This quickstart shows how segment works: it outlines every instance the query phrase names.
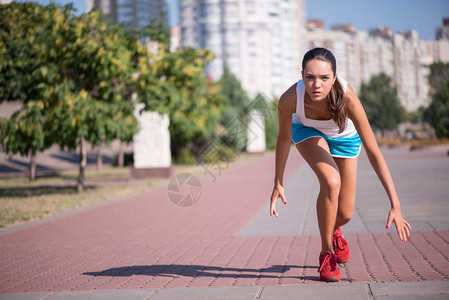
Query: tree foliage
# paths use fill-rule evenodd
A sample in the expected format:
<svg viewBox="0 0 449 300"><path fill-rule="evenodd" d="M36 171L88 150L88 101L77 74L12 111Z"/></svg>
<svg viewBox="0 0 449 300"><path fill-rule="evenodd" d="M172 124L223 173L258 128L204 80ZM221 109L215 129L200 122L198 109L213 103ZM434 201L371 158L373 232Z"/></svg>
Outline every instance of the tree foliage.
<svg viewBox="0 0 449 300"><path fill-rule="evenodd" d="M199 149L206 141L213 138L215 127L219 122L222 111L226 103L226 99L220 94L219 86L215 83L209 81L205 75L206 64L214 58L209 51L190 48L169 52L163 43L159 43L158 53L149 53L150 60L144 59L140 60L140 73L137 84L137 92L140 102L145 104L145 110L153 110L169 116L170 120L171 151L175 161L183 150L192 153Z"/></svg>
<svg viewBox="0 0 449 300"><path fill-rule="evenodd" d="M440 91L443 86L449 79L449 63L437 62L429 66L430 72L428 76L429 83L431 90L430 92L432 96L433 95L439 91Z"/></svg>
<svg viewBox="0 0 449 300"><path fill-rule="evenodd" d="M67 49L65 42L68 26L66 21L71 15L71 5L62 8L51 5L43 7L33 3L26 3L20 4L13 3L0 6L0 51L1 55L0 90L0 100L21 100L26 101L43 97L48 85L62 80L57 68L61 65L61 53Z"/></svg>
<svg viewBox="0 0 449 300"><path fill-rule="evenodd" d="M432 100L430 105L424 110L424 120L430 123L435 130L436 135L441 138L444 137L449 137L449 63L438 62L431 65L430 68L429 81L431 88L431 92Z"/></svg>
<svg viewBox="0 0 449 300"><path fill-rule="evenodd" d="M140 46L137 41L133 41L128 38L123 27L107 23L99 11L94 11L72 20L73 34L71 43L72 53L65 57L65 70L64 77L68 82L64 97L58 99L57 107L60 120L71 120L71 122L61 122L57 131L66 133L59 136L57 141L61 146L73 149L77 146L80 139L84 139L94 145L104 142L109 143L114 139L120 137L124 139L129 138L136 129L137 125L133 117L134 105L131 98L133 81L132 75L135 71L133 64L133 53L130 49Z"/></svg>
<svg viewBox="0 0 449 300"><path fill-rule="evenodd" d="M212 136L219 121L226 99L220 95L218 85L208 81L204 74L205 66L212 58L211 53L205 50L185 49L170 53L167 27L162 24L153 24L142 30L108 22L98 10L74 18L71 6L58 7L51 5L44 7L34 3L12 4L0 6L0 100L23 100L24 107L9 119L0 119L0 136L3 149L8 153L33 154L46 149L55 143L66 149L80 149L80 171L78 189L82 189L84 177L86 142L96 145L118 138L129 143L138 128L134 115L136 103L144 103L144 109L169 114L172 151L175 156L184 148L201 143Z"/></svg>
<svg viewBox="0 0 449 300"><path fill-rule="evenodd" d="M265 108L263 112L265 125L265 130L266 148L270 150L274 150L276 148L276 144L279 130L278 115L277 111L278 109L278 99L273 99L271 102L263 98L265 101ZM257 97L261 97L261 95L258 95L255 100L257 100Z"/></svg>
<svg viewBox="0 0 449 300"><path fill-rule="evenodd" d="M13 3L0 6L0 101L7 100L23 100L24 106L9 119L1 119L0 134L3 149L8 153L18 153L22 155L30 155L30 178L34 180L35 168L34 158L37 153L50 147L54 141L54 137L48 117L48 112L51 107L49 99L50 94L60 92L59 88L64 80L59 70L63 63L62 57L67 49L65 42L68 27L67 22L71 15L71 5L62 8L51 5L45 8L33 3L20 4Z"/></svg>
<svg viewBox="0 0 449 300"><path fill-rule="evenodd" d="M122 27L107 23L100 12L96 11L77 17L73 17L71 5L62 8L51 5L44 7L34 3L12 4L1 7L0 13L3 24L1 32L4 47L2 51L5 59L1 61L2 79L1 99L22 100L26 103L22 111L16 114L9 121L2 121L2 134L6 137L2 141L7 152L24 154L22 149L28 148L32 155L49 147L55 142L64 148L74 149L80 146L80 172L78 189L82 190L86 160L85 141L95 145L117 138L129 139L138 127L133 117L134 106L131 100L130 94L134 69L132 64L133 48L137 43L128 38ZM28 132L32 127L43 128L32 135L24 135L17 129L26 127ZM7 122L23 124L22 127L13 126ZM32 111L25 111L31 107Z"/></svg>
<svg viewBox="0 0 449 300"><path fill-rule="evenodd" d="M224 142L230 146L236 151L242 151L246 149L247 131L246 127L249 121L248 113L249 113L248 109L250 105L250 101L246 93L243 89L239 80L230 72L229 68L225 64L222 76L219 81L221 88L220 92L227 100L228 104L222 114L220 123L228 130L232 130L234 132L228 135L224 135Z"/></svg>
<svg viewBox="0 0 449 300"><path fill-rule="evenodd" d="M392 79L387 75L383 73L372 77L368 84L363 83L360 90L359 96L370 122L374 129L383 132L386 130L392 130L397 128L398 124L404 120L405 116L405 111L401 104L397 95L397 91L396 87L392 86Z"/></svg>

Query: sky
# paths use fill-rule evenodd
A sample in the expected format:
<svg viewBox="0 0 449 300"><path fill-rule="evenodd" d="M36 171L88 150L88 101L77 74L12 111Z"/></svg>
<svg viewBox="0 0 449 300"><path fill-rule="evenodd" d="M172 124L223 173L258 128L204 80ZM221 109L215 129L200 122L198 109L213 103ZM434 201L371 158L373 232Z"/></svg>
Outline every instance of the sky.
<svg viewBox="0 0 449 300"><path fill-rule="evenodd" d="M337 25L347 23L352 23L358 30L367 32L371 29L381 26L386 27L390 27L394 33L412 29L418 32L419 39L426 40L435 40L435 27L442 27L442 20L444 17L449 18L449 0L306 0L306 19L320 19L324 21L327 30L333 25ZM77 10L78 14L84 12L84 0L57 0L53 2L63 5L72 2ZM51 0L33 0L46 6ZM177 19L174 15L170 21L171 25L177 24ZM178 0L167 0L171 2L171 7L175 7ZM16 0L16 2L26 2L23 0Z"/></svg>

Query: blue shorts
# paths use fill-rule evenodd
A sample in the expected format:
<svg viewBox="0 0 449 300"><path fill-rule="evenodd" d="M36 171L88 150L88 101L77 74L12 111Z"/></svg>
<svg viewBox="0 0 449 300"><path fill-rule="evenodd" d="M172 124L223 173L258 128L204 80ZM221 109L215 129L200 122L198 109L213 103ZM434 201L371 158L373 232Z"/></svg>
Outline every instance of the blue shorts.
<svg viewBox="0 0 449 300"><path fill-rule="evenodd" d="M305 126L299 123L292 123L292 139L295 144L297 144L307 139L314 137L322 137L326 140L328 144L330 149L330 153L333 157L352 158L356 158L360 154L361 148L361 141L358 133L350 137L342 138L331 138L327 136L318 130L312 127Z"/></svg>

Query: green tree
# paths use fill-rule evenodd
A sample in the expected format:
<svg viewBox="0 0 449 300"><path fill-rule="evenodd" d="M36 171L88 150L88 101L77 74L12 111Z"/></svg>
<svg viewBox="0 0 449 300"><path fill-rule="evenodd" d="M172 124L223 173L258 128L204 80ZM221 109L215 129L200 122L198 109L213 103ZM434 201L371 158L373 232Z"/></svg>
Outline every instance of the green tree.
<svg viewBox="0 0 449 300"><path fill-rule="evenodd" d="M29 170L30 174L30 180L34 180L36 176L36 152L43 151L51 144L51 136L48 131L48 124L45 119L44 111L42 108L42 102L36 101L27 101L22 109L14 113L10 119L2 118L0 120L0 137L2 142L2 146L4 153L17 153L23 156L30 156L30 166Z"/></svg>
<svg viewBox="0 0 449 300"><path fill-rule="evenodd" d="M373 76L368 84L362 84L359 95L361 101L371 124L375 130L380 130L383 134L385 130L392 130L397 128L398 124L404 120L405 116L405 111L401 104L397 95L397 91L396 87L392 86L392 79L387 75L383 73Z"/></svg>
<svg viewBox="0 0 449 300"><path fill-rule="evenodd" d="M266 143L266 147L270 150L274 150L276 147L276 145L279 129L278 117L277 112L279 99L274 99L273 101L268 103L269 111L271 112L270 117L265 119Z"/></svg>
<svg viewBox="0 0 449 300"><path fill-rule="evenodd" d="M78 18L73 18L71 24L72 34L67 41L73 49L71 55L65 57L65 68L64 77L68 83L64 99L58 99L53 130L57 138L56 142L62 147L74 149L79 145L80 153L80 168L77 190L82 192L84 183L84 173L86 165L86 142L90 142L93 146L97 146L104 142L109 143L116 138L126 139L137 130L137 124L133 116L134 106L131 93L134 82L133 75L135 71L132 61L134 54L130 49L138 46L138 41L133 42L125 33L124 27L106 22L102 14L98 11L93 11Z"/></svg>
<svg viewBox="0 0 449 300"><path fill-rule="evenodd" d="M139 29L141 36L145 37L150 38L151 41L155 41L160 44L164 46L165 51L168 51L170 47L170 38L171 34L170 31L170 27L166 21L166 12L161 12L158 18L151 19L150 24L141 31Z"/></svg>
<svg viewBox="0 0 449 300"><path fill-rule="evenodd" d="M220 95L218 85L208 80L205 75L206 64L213 59L213 55L207 50L199 50L188 48L172 52L168 51L163 43L159 43L157 53L149 53L149 59L141 58L140 65L140 72L137 87L138 100L145 105L145 110L157 111L162 114L168 114L170 121L171 151L176 161L182 152L196 153L206 141L211 140L225 104L225 98Z"/></svg>
<svg viewBox="0 0 449 300"><path fill-rule="evenodd" d="M431 90L430 93L432 95L436 93L441 90L442 86L449 80L449 63L437 62L435 63L434 63L429 66L430 72L428 76L428 78Z"/></svg>
<svg viewBox="0 0 449 300"><path fill-rule="evenodd" d="M266 107L264 115L265 121L266 148L273 151L276 147L277 138L279 129L278 116L277 112L278 106L278 99L276 98L271 101L266 101Z"/></svg>
<svg viewBox="0 0 449 300"><path fill-rule="evenodd" d="M71 16L71 6L67 5L62 8L51 5L43 7L34 3L12 4L0 6L0 101L11 100L20 100L24 102L23 108L9 119L1 120L0 134L3 149L10 154L18 153L30 157L30 179L34 181L36 163L35 154L50 147L54 141L47 117L48 111L51 106L48 100L49 93L58 93L58 87L63 80L58 68L63 64L62 60L67 50L65 43L67 32L67 22Z"/></svg>
<svg viewBox="0 0 449 300"><path fill-rule="evenodd" d="M1 30L2 43L0 64L2 72L1 99L23 100L25 104L21 112L16 113L10 120L2 120L1 132L3 148L12 153L24 153L26 148L32 155L56 143L65 148L71 149L80 148L80 171L77 188L82 191L84 183L84 172L86 165L86 141L98 146L102 141L107 143L118 137L128 141L138 127L133 116L134 106L131 100L132 87L135 83L133 61L137 55L134 49L141 43L125 33L123 26L108 24L97 10L77 18L73 17L71 5L61 8L52 5L43 7L33 3L13 4L0 7L2 25ZM23 132L33 132L26 136ZM14 127L14 123L22 124Z"/></svg>
<svg viewBox="0 0 449 300"><path fill-rule="evenodd" d="M226 100L219 92L219 86L205 78L205 66L214 57L206 50L185 49L170 53L167 39L161 28L147 28L143 31L110 23L97 11L73 18L70 6L62 8L52 6L42 7L34 3L14 4L1 7L0 14L1 23L0 40L1 99L22 99L25 103L24 108L8 120L1 120L0 126L3 148L13 153L35 151L41 151L53 143L57 143L63 148L80 150L80 169L77 187L80 192L83 188L86 163L86 142L96 145L117 138L129 142L137 129L136 121L133 115L136 103L144 103L144 109L168 114L171 122L172 152L176 157L181 149L198 147L208 139L212 139ZM144 40L145 32L159 44L155 54L139 40Z"/></svg>
<svg viewBox="0 0 449 300"><path fill-rule="evenodd" d="M445 137L449 137L449 63L443 63L439 62L431 65L430 67L429 82L431 86L431 94L432 100L430 105L424 110L424 120L430 123L435 130L436 134L440 138Z"/></svg>
<svg viewBox="0 0 449 300"><path fill-rule="evenodd" d="M247 141L247 132L246 127L249 121L248 114L248 107L250 107L250 101L246 93L243 89L239 80L234 76L225 64L222 75L219 81L221 88L220 92L227 100L228 104L223 112L220 123L225 127L227 131L233 131L229 134L225 134L223 138L225 143L230 146L236 151L239 152L245 150Z"/></svg>

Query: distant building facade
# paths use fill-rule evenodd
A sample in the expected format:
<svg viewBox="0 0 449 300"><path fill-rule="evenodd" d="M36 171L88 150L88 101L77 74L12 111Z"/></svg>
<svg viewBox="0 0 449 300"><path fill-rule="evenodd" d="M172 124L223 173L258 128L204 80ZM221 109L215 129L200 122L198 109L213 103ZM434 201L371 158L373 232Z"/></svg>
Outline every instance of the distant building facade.
<svg viewBox="0 0 449 300"><path fill-rule="evenodd" d="M433 56L435 61L438 61L449 62L449 18L444 18L443 21L443 26L436 29L436 34L437 46L434 47Z"/></svg>
<svg viewBox="0 0 449 300"><path fill-rule="evenodd" d="M110 6L111 0L85 0L84 8L86 13L90 12L93 8L97 8L97 9L102 11L105 14L110 14Z"/></svg>
<svg viewBox="0 0 449 300"><path fill-rule="evenodd" d="M329 31L324 31L324 24L318 20L307 21L308 47L326 47L333 52L337 60L337 73L347 79L357 92L363 83L367 83L372 76L383 72L390 76L398 90L399 99L407 111L415 111L421 106L427 106L430 100L429 95L429 86L427 78L429 71L428 65L438 61L449 62L449 40L441 33L441 39L436 41L423 41L418 39L418 33L413 30L407 32L393 34L389 28L380 28L372 30L368 33L356 30L354 26L350 24L335 26Z"/></svg>
<svg viewBox="0 0 449 300"><path fill-rule="evenodd" d="M109 15L112 20L118 23L125 23L131 26L141 28L148 26L152 20L164 19L168 22L168 3L164 0L85 0L85 11L88 12L95 7L102 11L106 14Z"/></svg>
<svg viewBox="0 0 449 300"><path fill-rule="evenodd" d="M444 18L443 21L443 26L441 27L436 28L436 40L448 40L449 38L449 18Z"/></svg>
<svg viewBox="0 0 449 300"><path fill-rule="evenodd" d="M300 60L305 51L306 41L304 0L276 0L268 1L246 0L180 0L179 4L180 12L180 48L190 47L210 49L216 57L208 67L207 71L212 80L217 80L221 77L224 65L228 66L230 70L241 82L250 97L254 97L258 92L278 96L300 77Z"/></svg>

